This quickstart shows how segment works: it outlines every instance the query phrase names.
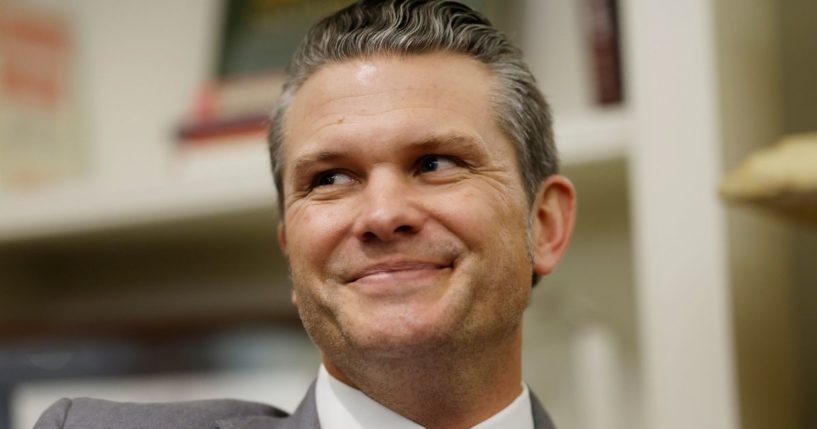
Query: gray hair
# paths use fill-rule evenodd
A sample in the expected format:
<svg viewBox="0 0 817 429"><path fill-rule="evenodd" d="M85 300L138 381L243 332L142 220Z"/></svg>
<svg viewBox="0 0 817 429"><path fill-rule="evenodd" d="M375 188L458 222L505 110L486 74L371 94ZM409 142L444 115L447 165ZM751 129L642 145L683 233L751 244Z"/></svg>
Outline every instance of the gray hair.
<svg viewBox="0 0 817 429"><path fill-rule="evenodd" d="M498 87L493 101L499 127L515 145L522 181L531 204L541 182L547 177L558 172L558 161L553 136L549 108L519 50L483 16L465 5L452 1L426 0L361 0L325 18L310 29L293 57L288 69L288 79L273 112L269 135L271 165L278 194L279 210L283 213L284 200L283 167L284 118L294 96L303 83L322 66L382 54L399 56L437 52L449 52L467 55L487 65L497 77Z"/></svg>

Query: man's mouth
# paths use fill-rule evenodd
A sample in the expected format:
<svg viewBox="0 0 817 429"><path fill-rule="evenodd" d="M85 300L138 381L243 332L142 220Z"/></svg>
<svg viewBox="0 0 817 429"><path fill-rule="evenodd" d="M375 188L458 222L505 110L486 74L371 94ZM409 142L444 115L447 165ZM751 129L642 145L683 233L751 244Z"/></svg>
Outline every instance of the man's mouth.
<svg viewBox="0 0 817 429"><path fill-rule="evenodd" d="M453 267L451 263L444 263L417 261L390 261L392 262L379 263L368 266L356 272L349 278L348 283L385 283L416 281L430 275L436 275L442 270Z"/></svg>

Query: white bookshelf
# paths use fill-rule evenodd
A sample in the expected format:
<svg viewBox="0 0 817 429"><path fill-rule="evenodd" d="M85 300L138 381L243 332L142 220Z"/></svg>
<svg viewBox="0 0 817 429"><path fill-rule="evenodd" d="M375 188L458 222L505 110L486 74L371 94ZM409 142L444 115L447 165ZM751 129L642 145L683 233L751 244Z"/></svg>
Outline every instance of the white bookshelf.
<svg viewBox="0 0 817 429"><path fill-rule="evenodd" d="M33 193L0 195L0 243L116 229L149 224L184 222L188 219L215 215L226 216L251 210L273 209L276 199L265 141L261 135L234 141L212 142L182 149L168 159L167 168L156 178L142 182L113 184L91 179ZM569 166L624 157L630 129L625 109L613 109L591 113L557 118L555 132L564 163Z"/></svg>
<svg viewBox="0 0 817 429"><path fill-rule="evenodd" d="M112 184L89 180L35 193L0 197L0 242L12 242L71 234L90 233L142 225L181 222L194 218L243 212L249 209L272 207L276 200L263 140L242 142L222 147L205 147L194 153L190 149L181 154L172 162L163 178L145 183Z"/></svg>

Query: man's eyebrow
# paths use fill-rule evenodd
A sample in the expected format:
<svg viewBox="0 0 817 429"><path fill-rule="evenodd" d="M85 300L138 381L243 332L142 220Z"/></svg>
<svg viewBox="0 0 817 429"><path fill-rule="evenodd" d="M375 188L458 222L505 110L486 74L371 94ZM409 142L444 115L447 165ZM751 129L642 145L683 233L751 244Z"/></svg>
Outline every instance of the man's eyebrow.
<svg viewBox="0 0 817 429"><path fill-rule="evenodd" d="M297 178L299 172L306 170L313 165L323 163L329 163L349 157L344 153L339 151L329 150L321 150L300 156L294 163L292 171Z"/></svg>
<svg viewBox="0 0 817 429"><path fill-rule="evenodd" d="M461 148L476 150L484 150L484 145L481 140L468 134L456 133L446 133L444 134L432 135L414 140L404 144L400 144L396 150L406 152L418 152L448 149L452 146L457 146ZM320 150L299 156L294 162L292 170L296 177L303 171L316 164L331 163L354 157L354 155L348 151L330 150Z"/></svg>

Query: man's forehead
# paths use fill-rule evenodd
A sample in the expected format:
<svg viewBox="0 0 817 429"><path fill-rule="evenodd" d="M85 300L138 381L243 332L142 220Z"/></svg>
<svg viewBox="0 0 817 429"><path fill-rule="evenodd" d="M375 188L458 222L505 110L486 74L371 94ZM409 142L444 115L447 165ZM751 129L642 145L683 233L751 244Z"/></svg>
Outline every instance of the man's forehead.
<svg viewBox="0 0 817 429"><path fill-rule="evenodd" d="M490 89L494 76L487 66L476 60L461 54L445 52L437 52L425 54L397 55L379 55L326 64L309 77L295 94L287 116L303 116L308 113L315 114L331 109L339 102L345 102L347 106L353 105L359 109L377 108L377 95L387 91L395 93L404 92L407 100L414 91L424 91L421 97L413 97L413 101L434 104L440 99L448 97L457 92L478 92L473 96L478 97ZM364 111L351 111L350 113L367 113Z"/></svg>
<svg viewBox="0 0 817 429"><path fill-rule="evenodd" d="M355 59L338 63L327 64L307 79L295 95L283 123L285 139L284 146L314 138L316 134L339 129L338 124L359 125L359 129L368 124L375 126L375 119L382 119L388 111L394 117L411 112L419 117L431 110L492 122L492 111L489 107L493 75L486 65L463 55L447 53L434 53L421 55L395 56L380 56ZM290 152L284 147L284 153Z"/></svg>

